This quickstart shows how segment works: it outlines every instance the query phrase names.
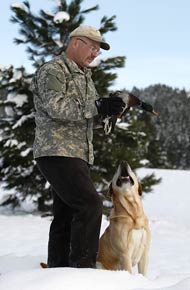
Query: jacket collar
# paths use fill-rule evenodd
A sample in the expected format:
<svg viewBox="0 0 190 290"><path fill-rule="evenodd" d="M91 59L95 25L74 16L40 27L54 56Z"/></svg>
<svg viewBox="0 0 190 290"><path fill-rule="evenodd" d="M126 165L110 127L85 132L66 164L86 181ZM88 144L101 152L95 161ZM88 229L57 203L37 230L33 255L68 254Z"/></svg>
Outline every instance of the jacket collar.
<svg viewBox="0 0 190 290"><path fill-rule="evenodd" d="M61 55L62 60L63 59L67 66L70 72L75 73L80 73L84 74L88 76L91 76L92 75L91 70L91 69L85 67L84 70L81 70L75 62L66 56L67 55L63 52Z"/></svg>

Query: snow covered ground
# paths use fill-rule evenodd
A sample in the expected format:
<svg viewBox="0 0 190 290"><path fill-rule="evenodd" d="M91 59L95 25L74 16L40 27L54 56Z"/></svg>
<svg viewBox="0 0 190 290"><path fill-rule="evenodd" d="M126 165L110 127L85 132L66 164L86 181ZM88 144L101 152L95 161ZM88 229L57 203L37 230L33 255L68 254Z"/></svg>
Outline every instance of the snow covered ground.
<svg viewBox="0 0 190 290"><path fill-rule="evenodd" d="M128 290L133 289L140 290L144 289L181 290L190 290L190 192L190 171L147 169L142 169L137 172L140 177L150 173L155 172L156 177L162 177L162 183L156 186L153 193L145 195L143 201L145 212L149 218L152 235L152 239L148 272L148 278L138 274L135 268L133 276L125 271L113 271L90 269L58 268L54 269L41 269L38 264L42 261L46 261L46 257L48 234L51 218L42 218L37 215L27 214L19 214L13 215L0 213L0 290L62 290ZM102 224L101 234L103 232L108 222L104 217Z"/></svg>

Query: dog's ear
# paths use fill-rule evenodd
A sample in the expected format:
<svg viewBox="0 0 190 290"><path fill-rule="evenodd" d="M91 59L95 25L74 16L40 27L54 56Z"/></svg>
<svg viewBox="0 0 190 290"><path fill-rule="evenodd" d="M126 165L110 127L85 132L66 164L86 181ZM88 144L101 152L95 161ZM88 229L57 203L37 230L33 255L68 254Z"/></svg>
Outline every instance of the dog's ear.
<svg viewBox="0 0 190 290"><path fill-rule="evenodd" d="M112 181L109 186L108 193L107 194L110 198L113 194L113 192Z"/></svg>
<svg viewBox="0 0 190 290"><path fill-rule="evenodd" d="M142 187L140 182L138 182L138 192L139 196L142 196Z"/></svg>

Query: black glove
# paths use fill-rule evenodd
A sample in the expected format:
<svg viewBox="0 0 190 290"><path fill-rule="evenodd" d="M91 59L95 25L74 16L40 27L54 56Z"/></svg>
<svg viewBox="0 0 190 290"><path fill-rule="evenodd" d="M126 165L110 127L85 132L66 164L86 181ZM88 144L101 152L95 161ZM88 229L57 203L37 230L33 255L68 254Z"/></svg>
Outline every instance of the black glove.
<svg viewBox="0 0 190 290"><path fill-rule="evenodd" d="M125 107L125 103L123 101L120 97L112 96L114 97L104 98L100 98L97 100L95 102L99 115L100 114L104 116L110 116L117 115L122 112L124 107Z"/></svg>

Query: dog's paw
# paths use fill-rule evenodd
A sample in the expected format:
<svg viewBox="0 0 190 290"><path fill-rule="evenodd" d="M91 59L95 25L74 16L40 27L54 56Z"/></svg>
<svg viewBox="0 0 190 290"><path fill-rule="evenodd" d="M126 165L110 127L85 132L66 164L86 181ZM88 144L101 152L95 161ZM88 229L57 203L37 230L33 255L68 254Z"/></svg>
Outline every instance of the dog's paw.
<svg viewBox="0 0 190 290"><path fill-rule="evenodd" d="M101 262L96 262L96 269L105 269Z"/></svg>

